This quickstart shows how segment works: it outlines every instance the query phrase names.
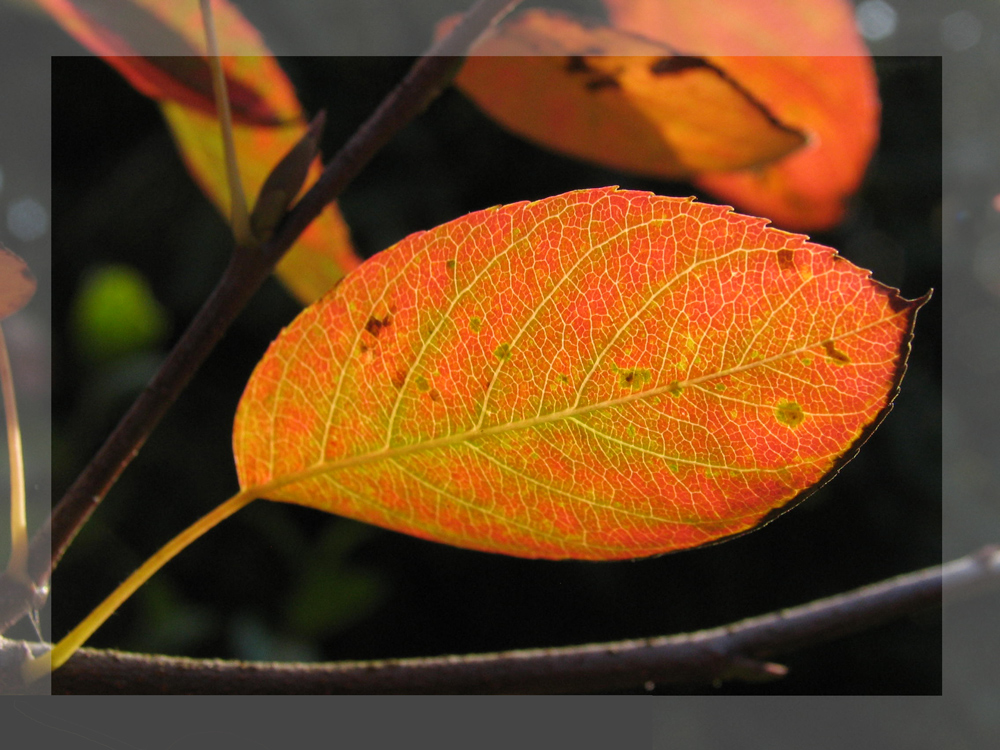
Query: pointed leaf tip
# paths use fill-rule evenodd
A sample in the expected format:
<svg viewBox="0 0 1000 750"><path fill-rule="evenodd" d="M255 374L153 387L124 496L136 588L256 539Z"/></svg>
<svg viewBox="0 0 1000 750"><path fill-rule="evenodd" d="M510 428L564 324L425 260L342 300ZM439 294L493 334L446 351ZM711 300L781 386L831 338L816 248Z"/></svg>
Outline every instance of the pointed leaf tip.
<svg viewBox="0 0 1000 750"><path fill-rule="evenodd" d="M884 287L830 249L720 206L603 187L480 211L408 238L371 258L282 332L258 365L240 402L234 428L234 450L241 486L272 500L302 504L455 546L526 557L604 559L639 557L700 545L751 529L827 477L887 410L902 376L917 303L894 304Z"/></svg>

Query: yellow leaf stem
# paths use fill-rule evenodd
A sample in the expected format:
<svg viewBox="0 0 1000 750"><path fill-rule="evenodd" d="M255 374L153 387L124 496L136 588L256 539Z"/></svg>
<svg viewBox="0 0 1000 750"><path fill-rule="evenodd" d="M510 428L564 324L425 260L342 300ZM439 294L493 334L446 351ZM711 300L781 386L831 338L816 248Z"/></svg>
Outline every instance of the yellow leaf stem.
<svg viewBox="0 0 1000 750"><path fill-rule="evenodd" d="M52 650L43 656L26 661L22 666L22 676L27 684L62 666L117 609L126 600L155 573L180 552L212 528L254 500L257 495L251 490L239 492L218 506L171 540L146 561L121 584L75 628L57 643Z"/></svg>

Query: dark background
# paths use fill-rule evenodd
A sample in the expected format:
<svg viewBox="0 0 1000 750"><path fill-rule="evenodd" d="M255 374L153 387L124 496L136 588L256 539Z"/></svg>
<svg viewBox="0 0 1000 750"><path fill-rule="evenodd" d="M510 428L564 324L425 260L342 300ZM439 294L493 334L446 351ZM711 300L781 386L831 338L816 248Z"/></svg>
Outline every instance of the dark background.
<svg viewBox="0 0 1000 750"><path fill-rule="evenodd" d="M94 635L89 645L193 656L259 659L358 659L463 653L650 636L710 627L836 593L941 560L940 294L920 312L910 366L894 410L854 461L816 495L763 529L724 544L647 560L601 564L518 560L437 545L294 506L256 502L179 555ZM136 94L102 62L86 58L53 59L53 482L57 499L116 422L221 274L230 244L226 228L182 168L155 105ZM269 342L300 308L273 280L259 293L74 543L53 577L52 636L58 639L162 543L237 490L229 443L233 414L246 380ZM607 184L685 196L695 192L691 186L631 178L547 153L502 132L456 92L448 91L384 150L348 191L341 203L360 253L369 255L413 232L488 206ZM878 58L877 65L884 108L881 145L847 220L836 231L813 235L911 298L940 287L941 155L941 67L935 58ZM781 659L792 671L774 684L692 688L709 693L934 694L941 692L941 615L931 612ZM162 345L100 366L82 356L67 321L83 275L105 263L127 263L145 275L173 325ZM408 68L406 58L283 59L310 113L323 106L329 114L324 153L333 153Z"/></svg>

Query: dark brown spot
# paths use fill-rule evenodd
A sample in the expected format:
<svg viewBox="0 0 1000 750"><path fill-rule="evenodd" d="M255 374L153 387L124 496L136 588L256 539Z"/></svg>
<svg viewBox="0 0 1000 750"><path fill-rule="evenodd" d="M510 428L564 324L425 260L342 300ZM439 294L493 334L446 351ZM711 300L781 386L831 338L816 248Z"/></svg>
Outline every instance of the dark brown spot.
<svg viewBox="0 0 1000 750"><path fill-rule="evenodd" d="M847 354L837 349L832 341L828 340L822 343L822 345L828 357L829 357L839 364L845 364L851 361Z"/></svg>
<svg viewBox="0 0 1000 750"><path fill-rule="evenodd" d="M588 72L592 70L584 57L579 55L572 55L567 58L567 62L565 68L566 72L571 73L579 73Z"/></svg>
<svg viewBox="0 0 1000 750"><path fill-rule="evenodd" d="M378 338L383 329L387 328L392 325L393 319L392 313L389 312L381 319L371 316L366 323L365 330L374 337Z"/></svg>
<svg viewBox="0 0 1000 750"><path fill-rule="evenodd" d="M659 76L676 74L691 69L709 67L707 63L701 58L689 56L675 56L673 57L665 57L657 59L650 67L650 72L654 75Z"/></svg>
<svg viewBox="0 0 1000 750"><path fill-rule="evenodd" d="M785 271L794 270L794 253L791 249L783 248L777 251L777 260L780 268Z"/></svg>
<svg viewBox="0 0 1000 750"><path fill-rule="evenodd" d="M620 85L617 79L612 75L598 75L585 82L585 88L589 91L597 91L607 89L619 89Z"/></svg>
<svg viewBox="0 0 1000 750"><path fill-rule="evenodd" d="M363 340L359 342L359 351L363 354L369 351L371 347L369 346Z"/></svg>
<svg viewBox="0 0 1000 750"><path fill-rule="evenodd" d="M621 386L636 389L640 388L644 383L648 383L651 379L651 371L644 368L636 368L623 371L619 371Z"/></svg>
<svg viewBox="0 0 1000 750"><path fill-rule="evenodd" d="M391 378L391 382L397 389L401 389L405 383L408 373L407 369L400 368L395 371Z"/></svg>
<svg viewBox="0 0 1000 750"><path fill-rule="evenodd" d="M440 393L435 389L431 389L428 394L431 400L435 402L440 402L441 398Z"/></svg>

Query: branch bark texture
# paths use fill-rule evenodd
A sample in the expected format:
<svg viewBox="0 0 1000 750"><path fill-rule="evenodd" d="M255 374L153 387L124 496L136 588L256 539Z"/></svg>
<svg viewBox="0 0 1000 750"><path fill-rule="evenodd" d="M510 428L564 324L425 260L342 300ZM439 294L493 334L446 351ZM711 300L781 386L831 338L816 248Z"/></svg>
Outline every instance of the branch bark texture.
<svg viewBox="0 0 1000 750"><path fill-rule="evenodd" d="M899 576L829 598L707 630L663 637L578 646L432 658L322 664L279 664L187 659L82 649L51 677L54 694L329 694L586 693L638 688L646 683L711 684L721 680L759 681L780 678L786 670L768 659L874 627L896 618L940 606L944 592L949 602L965 597L996 592L1000 587L1000 546L993 546L946 564ZM8 642L10 648L24 649L24 644Z"/></svg>

